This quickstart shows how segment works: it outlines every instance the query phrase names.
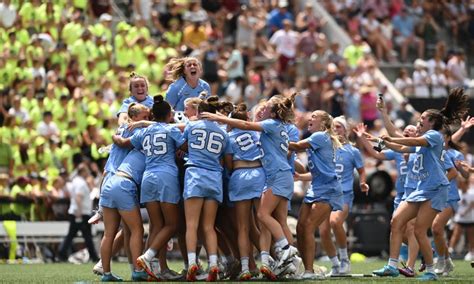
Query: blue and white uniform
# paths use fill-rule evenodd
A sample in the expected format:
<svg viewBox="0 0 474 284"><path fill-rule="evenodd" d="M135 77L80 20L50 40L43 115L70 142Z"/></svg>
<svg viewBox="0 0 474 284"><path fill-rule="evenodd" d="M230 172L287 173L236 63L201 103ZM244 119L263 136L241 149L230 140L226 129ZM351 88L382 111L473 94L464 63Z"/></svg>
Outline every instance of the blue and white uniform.
<svg viewBox="0 0 474 284"><path fill-rule="evenodd" d="M394 200L394 211L399 205L402 200L405 190L404 185L407 172L407 164L402 153L397 152L392 150L386 150L382 152L385 156L385 160L391 160L395 161L396 166L397 170L397 178L395 186L396 192L396 196Z"/></svg>
<svg viewBox="0 0 474 284"><path fill-rule="evenodd" d="M336 173L342 189L343 193L343 202L348 205L349 211L351 210L354 197L353 185L354 179L354 169L359 169L364 167L362 157L359 150L353 146L349 143L345 143L341 148L337 149L336 154Z"/></svg>
<svg viewBox="0 0 474 284"><path fill-rule="evenodd" d="M200 93L204 91L207 92L208 96L211 94L210 85L205 81L199 78L198 84L195 88L191 88L187 83L183 76L181 78L172 83L169 87L166 94L166 99L175 111L184 111L184 101L188 98L198 97Z"/></svg>
<svg viewBox="0 0 474 284"><path fill-rule="evenodd" d="M327 132L315 132L306 140L311 144L311 149L306 150L309 156L308 164L312 177L312 186L308 190L304 199L304 203L309 203L320 202L327 203L331 206L333 211L343 210L343 195L341 185L337 178L336 169L336 162L335 153L331 139L331 138Z"/></svg>
<svg viewBox="0 0 474 284"><path fill-rule="evenodd" d="M180 147L184 142L181 131L175 126L164 123L156 123L142 130L131 137L131 143L137 149L142 151L145 155L145 170L142 181L140 203L144 203L156 201L177 204L180 200L180 193L178 175L178 170L175 159L176 149Z"/></svg>
<svg viewBox="0 0 474 284"><path fill-rule="evenodd" d="M100 197L99 205L102 207L111 208L115 208L119 210L129 211L138 206L138 194L139 186L142 180L143 173L145 169L145 156L140 151L132 150L127 155L118 169L116 174L110 177L109 181L103 186ZM122 176L122 172L129 177Z"/></svg>
<svg viewBox="0 0 474 284"><path fill-rule="evenodd" d="M229 199L234 202L236 201L249 200L260 197L265 187L266 176L263 167L258 167L254 168L241 168L233 170L229 183ZM258 161L263 157L259 140L259 135L254 131L247 131L234 128L229 133L229 147L227 147L226 154L233 154L233 161Z"/></svg>
<svg viewBox="0 0 474 284"><path fill-rule="evenodd" d="M458 202L460 201L460 197L458 189L456 177L450 181L450 188L448 192L448 196L447 205L448 206L452 208L455 213L459 207ZM464 155L460 152L454 149L448 149L446 152L445 157L445 161L451 161L454 167L456 161L464 161Z"/></svg>
<svg viewBox="0 0 474 284"><path fill-rule="evenodd" d="M429 130L423 136L429 144L425 147L416 147L416 156L413 167L413 172L415 173L418 180L418 184L416 190L409 195L406 200L408 202L422 202L430 200L432 208L438 211L442 211L446 206L449 187L449 182L446 176L445 168L443 159L444 147L444 140L443 136L439 131Z"/></svg>
<svg viewBox="0 0 474 284"><path fill-rule="evenodd" d="M110 177L114 175L124 159L130 151L130 148L120 147L116 144L112 144L106 164L104 168L105 173L106 173L103 179L102 183L101 188L107 183ZM138 128L131 131L127 129L128 125L124 124L117 129L116 134L124 138L127 138L131 136L139 130Z"/></svg>
<svg viewBox="0 0 474 284"><path fill-rule="evenodd" d="M194 197L213 199L221 203L223 199L222 180L222 173L223 169L220 162L228 144L228 140L227 133L222 130L216 122L204 120L189 122L185 129L183 135L184 139L188 141L188 160L186 163L187 168L185 174L185 183L183 195L185 200Z"/></svg>
<svg viewBox="0 0 474 284"><path fill-rule="evenodd" d="M272 119L267 119L259 123L263 130L260 136L260 142L264 155L262 161L266 176L266 183L265 190L271 189L274 195L280 196L290 200L293 194L294 189L293 175L287 158L289 142L289 139L285 124L278 120Z"/></svg>
<svg viewBox="0 0 474 284"><path fill-rule="evenodd" d="M128 111L129 105L132 103L138 103L143 105L150 109L152 108L154 102L153 97L152 97L148 95L143 101L139 101L133 96L132 96L128 98L123 101L121 106L118 112L117 111L117 116L118 116L122 113L127 113Z"/></svg>

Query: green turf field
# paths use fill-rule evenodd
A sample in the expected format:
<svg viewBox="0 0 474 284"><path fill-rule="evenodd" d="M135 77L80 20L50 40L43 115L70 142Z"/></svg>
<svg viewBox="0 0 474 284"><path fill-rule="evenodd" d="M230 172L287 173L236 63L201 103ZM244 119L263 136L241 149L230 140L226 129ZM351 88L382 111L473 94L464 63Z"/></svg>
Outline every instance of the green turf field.
<svg viewBox="0 0 474 284"><path fill-rule="evenodd" d="M81 265L67 264L4 264L0 265L0 283L11 282L39 282L48 283L52 282L65 283L79 283L100 281L100 277L92 274L93 263ZM474 268L471 267L469 262L461 261L455 261L456 268L450 277L441 277L439 283L447 282L452 283L474 283ZM333 283L351 283L355 282L374 283L398 282L415 281L414 279L409 279L401 276L397 278L332 278L326 281ZM370 273L372 270L380 268L387 262L384 261L374 261L376 262L356 263L351 264L353 273ZM123 263L116 263L112 265L114 273L126 279L130 279L130 271L128 265ZM172 268L179 271L182 267L182 263L174 261L169 264ZM318 263L318 265L322 265L330 267L330 263Z"/></svg>

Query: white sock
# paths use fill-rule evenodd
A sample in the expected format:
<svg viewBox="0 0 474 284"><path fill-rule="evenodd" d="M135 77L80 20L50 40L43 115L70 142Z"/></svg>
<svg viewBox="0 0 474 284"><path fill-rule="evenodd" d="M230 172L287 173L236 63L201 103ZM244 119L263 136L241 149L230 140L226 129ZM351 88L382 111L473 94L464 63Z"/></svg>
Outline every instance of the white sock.
<svg viewBox="0 0 474 284"><path fill-rule="evenodd" d="M432 264L428 265L427 263L426 266L426 271L430 273L434 273L432 274L436 273L434 271L434 265Z"/></svg>
<svg viewBox="0 0 474 284"><path fill-rule="evenodd" d="M348 254L347 247L343 248L340 248L338 249L340 258L341 260L344 259L348 259Z"/></svg>
<svg viewBox="0 0 474 284"><path fill-rule="evenodd" d="M242 272L245 271L249 271L249 257L241 257L240 261L241 263L241 268Z"/></svg>
<svg viewBox="0 0 474 284"><path fill-rule="evenodd" d="M188 252L188 267L192 265L196 264L196 253L194 252Z"/></svg>
<svg viewBox="0 0 474 284"><path fill-rule="evenodd" d="M388 265L392 267L397 269L398 268L398 264L399 260L394 258L389 258Z"/></svg>
<svg viewBox="0 0 474 284"><path fill-rule="evenodd" d="M330 259L333 267L339 267L340 265L340 264L339 260L337 256L333 256L335 257L331 257Z"/></svg>
<svg viewBox="0 0 474 284"><path fill-rule="evenodd" d="M143 255L146 261L147 260L149 262L154 258L157 252L156 250L149 248Z"/></svg>
<svg viewBox="0 0 474 284"><path fill-rule="evenodd" d="M132 273L133 273L133 272L135 269L134 265L131 263L129 263L129 266Z"/></svg>
<svg viewBox="0 0 474 284"><path fill-rule="evenodd" d="M262 265L270 266L269 265L270 256L269 252L265 251L261 251L261 259Z"/></svg>
<svg viewBox="0 0 474 284"><path fill-rule="evenodd" d="M218 258L216 254L211 254L213 255L209 255L209 265L210 267L217 266L217 260Z"/></svg>
<svg viewBox="0 0 474 284"><path fill-rule="evenodd" d="M275 242L275 247L280 248L284 249L283 248L289 245L289 244L286 238L284 237Z"/></svg>

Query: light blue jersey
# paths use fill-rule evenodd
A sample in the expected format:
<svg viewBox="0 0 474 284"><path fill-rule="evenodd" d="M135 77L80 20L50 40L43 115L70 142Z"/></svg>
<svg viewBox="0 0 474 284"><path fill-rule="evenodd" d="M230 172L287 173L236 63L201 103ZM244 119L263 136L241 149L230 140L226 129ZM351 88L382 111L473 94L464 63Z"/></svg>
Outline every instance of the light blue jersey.
<svg viewBox="0 0 474 284"><path fill-rule="evenodd" d="M444 162L444 140L443 136L439 131L429 130L423 136L428 142L428 147L417 147L416 158L413 167L413 172L416 174L419 181L418 185L418 189L425 190L432 190L437 188L442 185L449 185L449 182L446 176Z"/></svg>
<svg viewBox="0 0 474 284"><path fill-rule="evenodd" d="M342 189L344 193L349 192L353 192L354 173L354 169L358 169L363 168L364 164L363 165L362 157L359 150L350 144L348 143L339 148L336 152L336 172L338 179L341 184Z"/></svg>
<svg viewBox="0 0 474 284"><path fill-rule="evenodd" d="M152 97L148 95L145 100L141 101L139 101L133 96L130 97L124 100L118 112L117 111L117 115L118 117L120 113L127 113L130 104L136 102L134 103L139 103L151 109L153 105L154 102L153 97Z"/></svg>
<svg viewBox="0 0 474 284"><path fill-rule="evenodd" d="M454 166L456 161L464 161L464 155L460 152L454 149L447 149L445 157L445 161L450 161ZM457 179L455 178L450 181L450 189L448 192L448 202L451 201L459 201L460 197L457 184Z"/></svg>
<svg viewBox="0 0 474 284"><path fill-rule="evenodd" d="M205 120L199 120L197 121L189 122L184 131L183 138L188 141L188 160L186 163L187 166L193 166L214 171L222 171L222 167L220 161L226 149L228 142L228 138L227 133L222 130L216 122Z"/></svg>
<svg viewBox="0 0 474 284"><path fill-rule="evenodd" d="M249 200L260 197L265 187L266 178L265 173L262 167L257 167L255 168L247 168L235 169L230 177L228 187L228 196L230 201L233 202L245 200ZM242 130L235 128L228 133L229 137L229 146L226 150L226 154L233 154L233 161L256 161L262 158L262 151L260 145L258 132Z"/></svg>
<svg viewBox="0 0 474 284"><path fill-rule="evenodd" d="M405 190L405 181L408 170L407 163L404 158L403 154L392 150L386 150L382 152L384 155L386 160L394 160L396 165L397 171L397 178L395 186L397 193L397 195L403 195Z"/></svg>
<svg viewBox="0 0 474 284"><path fill-rule="evenodd" d="M229 146L226 152L228 154L233 154L233 160L251 161L255 161L260 159L263 157L258 134L256 131L247 131L234 128L228 133L229 139Z"/></svg>
<svg viewBox="0 0 474 284"><path fill-rule="evenodd" d="M311 144L311 149L307 150L309 157L308 164L312 177L312 187L311 191L318 192L325 192L334 188L338 187L340 188L336 173L335 152L333 148L333 144L329 135L327 132L315 132L306 140Z"/></svg>
<svg viewBox="0 0 474 284"><path fill-rule="evenodd" d="M309 157L308 164L312 177L312 187L308 190L304 199L304 203L328 203L331 207L333 211L343 210L343 195L340 183L338 181L336 172L335 153L331 139L327 132L314 132L307 140L312 148L307 150Z"/></svg>
<svg viewBox="0 0 474 284"><path fill-rule="evenodd" d="M115 144L113 144L110 151L104 170L108 173L115 174L118 168L124 159L130 151L130 148L120 147ZM134 129L132 132L127 129L127 125L125 124L117 129L116 135L119 135L124 138L127 138L131 136L135 133L139 131L139 129Z"/></svg>
<svg viewBox="0 0 474 284"><path fill-rule="evenodd" d="M289 142L298 142L299 140L299 131L295 124L286 124L286 130L289 138ZM288 159L288 162L291 168L292 173L294 174L295 172L295 167L296 153L293 151Z"/></svg>
<svg viewBox="0 0 474 284"><path fill-rule="evenodd" d="M165 172L176 175L178 174L178 169L175 160L176 149L180 147L184 142L181 131L175 126L164 123L156 123L143 129L131 137L131 142L136 149L140 150L144 153L146 158L145 162L146 166L145 172Z"/></svg>
<svg viewBox="0 0 474 284"><path fill-rule="evenodd" d="M141 152L133 148L128 154L123 161L118 170L119 171L126 173L130 176L137 185L141 185L142 178L145 168L145 155Z"/></svg>
<svg viewBox="0 0 474 284"><path fill-rule="evenodd" d="M207 92L208 96L212 94L208 83L201 79L200 78L198 84L195 88L191 88L187 83L183 76L181 78L172 83L169 87L166 93L166 99L170 104L175 111L184 111L184 101L188 98L198 97L200 93L204 91Z"/></svg>
<svg viewBox="0 0 474 284"><path fill-rule="evenodd" d="M267 176L273 175L280 171L291 170L287 157L288 152L289 140L288 134L286 130L286 125L278 120L272 119L267 119L259 123L263 130L260 137L260 140L264 155L262 160L264 169Z"/></svg>
<svg viewBox="0 0 474 284"><path fill-rule="evenodd" d="M412 170L414 174L414 178L418 181L416 190L409 194L405 201L409 202L424 202L430 200L432 208L438 211L442 211L446 207L449 188L449 182L446 176L444 157L444 140L443 136L439 131L429 130L423 136L429 144L425 147L416 147L416 154Z"/></svg>

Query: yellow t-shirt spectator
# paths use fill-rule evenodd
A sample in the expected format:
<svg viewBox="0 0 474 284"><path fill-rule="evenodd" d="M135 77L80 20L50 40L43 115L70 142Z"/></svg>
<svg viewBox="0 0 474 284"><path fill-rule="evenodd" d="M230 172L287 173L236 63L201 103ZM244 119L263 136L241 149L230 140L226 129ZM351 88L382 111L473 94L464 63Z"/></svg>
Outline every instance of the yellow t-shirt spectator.
<svg viewBox="0 0 474 284"><path fill-rule="evenodd" d="M189 25L184 29L183 38L183 43L189 47L195 49L193 48L198 48L201 43L207 40L207 37L205 31L205 27L201 26L196 27L195 25Z"/></svg>

